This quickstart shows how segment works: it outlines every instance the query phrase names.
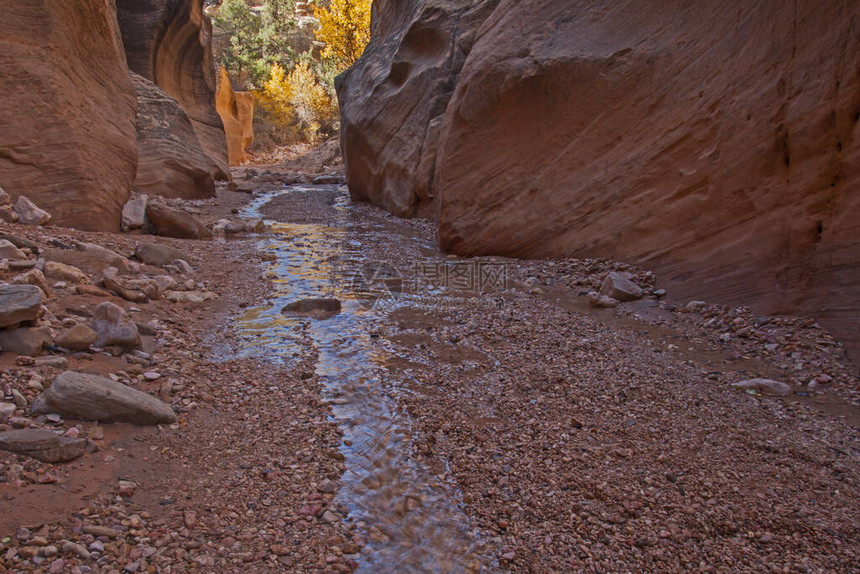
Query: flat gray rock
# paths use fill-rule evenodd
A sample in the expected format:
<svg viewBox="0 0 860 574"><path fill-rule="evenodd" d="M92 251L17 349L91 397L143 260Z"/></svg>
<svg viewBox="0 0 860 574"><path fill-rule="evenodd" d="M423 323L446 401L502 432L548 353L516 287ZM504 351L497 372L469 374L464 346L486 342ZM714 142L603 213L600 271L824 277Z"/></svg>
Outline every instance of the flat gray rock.
<svg viewBox="0 0 860 574"><path fill-rule="evenodd" d="M162 266L170 264L177 259L187 260L187 256L183 251L168 245L153 243L140 243L135 250L135 257L147 265Z"/></svg>
<svg viewBox="0 0 860 574"><path fill-rule="evenodd" d="M778 381L761 378L755 378L734 383L730 386L743 390L753 390L765 395L782 396L782 397L792 395L792 389L788 384Z"/></svg>
<svg viewBox="0 0 860 574"><path fill-rule="evenodd" d="M12 326L24 321L30 321L38 318L42 303L42 291L37 287L29 285L0 285L0 328Z"/></svg>
<svg viewBox="0 0 860 574"><path fill-rule="evenodd" d="M139 425L149 425L176 422L176 416L171 407L155 397L107 378L91 374L66 371L55 378L51 386L39 396L33 407L33 414L57 413L66 417L104 422L127 422Z"/></svg>
<svg viewBox="0 0 860 574"><path fill-rule="evenodd" d="M44 462L52 463L69 461L78 458L84 454L86 446L86 439L62 437L51 431L39 429L20 429L0 433L0 449L30 456Z"/></svg>
<svg viewBox="0 0 860 574"><path fill-rule="evenodd" d="M339 300L331 298L310 298L291 303L285 306L282 310L283 314L305 316L318 319L328 319L340 313L342 306Z"/></svg>

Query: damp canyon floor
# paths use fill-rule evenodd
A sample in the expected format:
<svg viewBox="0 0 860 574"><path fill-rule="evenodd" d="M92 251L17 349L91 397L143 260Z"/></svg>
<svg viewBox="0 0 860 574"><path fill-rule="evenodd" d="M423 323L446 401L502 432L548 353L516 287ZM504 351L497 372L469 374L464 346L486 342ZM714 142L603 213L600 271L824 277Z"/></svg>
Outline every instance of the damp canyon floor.
<svg viewBox="0 0 860 574"><path fill-rule="evenodd" d="M175 429L106 425L105 447L59 469L61 479L53 484L1 485L0 540L23 528L87 546L102 539L85 525L103 525L115 531L94 555L68 557L65 571L120 572L850 572L860 570L860 385L839 344L809 319L759 317L747 309L703 305L685 313L684 303L650 297L612 309L591 309L585 297L608 271L627 271L644 287L654 287L654 277L645 270L605 260L520 261L501 258L456 258L437 252L431 222L399 219L369 205L351 203L343 185L284 185L259 170L236 170L237 181L252 194L219 191L219 198L195 204L204 218L214 219L235 208L240 216L266 218L267 233L211 243L178 242L221 295L215 302L168 312L154 303L140 312L161 316L168 328L158 341L159 369L178 385L185 411ZM791 383L797 394L784 400L737 391L730 383L763 376ZM342 309L331 316L282 313L284 305L309 298L338 299ZM117 478L139 486L130 498L117 495ZM109 240L126 249L141 237L117 236ZM95 366L108 373L117 365L97 359ZM813 390L805 384L817 378L828 381Z"/></svg>

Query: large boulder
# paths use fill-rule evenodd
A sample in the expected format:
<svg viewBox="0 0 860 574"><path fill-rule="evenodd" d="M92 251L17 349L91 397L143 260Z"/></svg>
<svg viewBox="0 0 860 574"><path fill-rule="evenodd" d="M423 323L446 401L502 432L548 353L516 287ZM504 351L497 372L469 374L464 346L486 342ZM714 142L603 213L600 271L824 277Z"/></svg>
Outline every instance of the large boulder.
<svg viewBox="0 0 860 574"><path fill-rule="evenodd" d="M179 104L186 114L202 148L211 161L211 175L218 179L229 179L227 148L223 125L215 105L215 97L217 78L211 47L212 27L210 19L203 11L203 0L116 0L118 19L129 67L133 72L155 84Z"/></svg>
<svg viewBox="0 0 860 574"><path fill-rule="evenodd" d="M232 166L238 166L246 161L251 157L245 150L253 143L254 137L253 123L254 109L254 96L248 92L234 92L229 75L223 66L220 70L218 86L216 96L216 109L223 122L226 135L229 163Z"/></svg>
<svg viewBox="0 0 860 574"><path fill-rule="evenodd" d="M38 287L27 285L0 285L0 328L10 327L25 321L31 321L37 318L41 312L43 293Z"/></svg>
<svg viewBox="0 0 860 574"><path fill-rule="evenodd" d="M189 118L179 103L153 82L133 73L132 78L139 101L139 110L136 123L139 149L139 163L134 189L149 195L182 198L202 198L215 196L215 185L212 173L215 169L213 162L202 148Z"/></svg>
<svg viewBox="0 0 860 574"><path fill-rule="evenodd" d="M163 203L153 201L147 205L147 216L154 233L159 236L187 239L208 239L212 237L211 232L191 215L180 209L173 208Z"/></svg>
<svg viewBox="0 0 860 574"><path fill-rule="evenodd" d="M341 82L343 144L351 193L402 214L414 212L429 178L423 169L401 170L386 183L376 175L391 172L417 148L435 151L429 197L435 197L441 248L462 255L493 254L521 257L598 256L632 261L654 269L674 295L723 303L745 303L764 313L811 313L860 353L860 194L849 192L860 185L860 145L857 95L860 91L860 37L855 30L860 4L801 0L789 11L780 3L740 3L728 10L724 1L623 3L599 3L566 0L500 1L490 17L461 35L475 38L459 73L446 77L452 92L440 117L405 111L425 104L412 90L421 81L423 67L398 53L433 53L426 48L409 51L416 14L443 14L453 1L378 2L374 35L367 53ZM387 131L391 145L377 132Z"/></svg>
<svg viewBox="0 0 860 574"><path fill-rule="evenodd" d="M170 424L176 421L176 416L171 407L151 395L98 375L66 371L56 377L50 387L39 396L33 406L33 414L44 414L57 413L67 417L104 422L127 422L139 425Z"/></svg>
<svg viewBox="0 0 860 574"><path fill-rule="evenodd" d="M24 2L0 0L0 83L3 87L0 109L0 181L13 200L25 195L52 216L55 224L93 230L115 231L118 227L121 208L129 194L134 176L137 156L134 132L136 101L120 39L114 3L98 0Z"/></svg>

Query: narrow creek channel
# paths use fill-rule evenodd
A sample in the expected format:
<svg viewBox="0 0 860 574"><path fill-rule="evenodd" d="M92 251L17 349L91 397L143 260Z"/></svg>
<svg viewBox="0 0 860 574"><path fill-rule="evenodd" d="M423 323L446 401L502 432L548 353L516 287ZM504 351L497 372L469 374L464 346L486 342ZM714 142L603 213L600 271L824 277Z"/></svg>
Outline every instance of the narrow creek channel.
<svg viewBox="0 0 860 574"><path fill-rule="evenodd" d="M388 291L368 289L366 247L369 242L420 241L389 222L366 221L356 215L345 192L330 186L296 186L257 198L242 215L259 218L266 204L282 194L328 193L334 198L330 218L324 223L294 223L268 220L270 231L259 248L272 255L264 270L276 289L268 304L247 310L237 318L244 354L289 363L311 344L318 354L316 373L333 416L345 436L340 448L346 467L335 503L348 511L348 518L365 531L368 542L359 559L359 572L474 572L492 569L479 558L482 543L460 506L459 493L447 480L444 460L429 468L414 458L410 416L398 407L398 396L406 391L406 381L398 381L384 366L392 354L384 339L374 335L374 325L384 322L389 312L398 305L409 304L409 300L387 300ZM289 303L322 296L340 299L343 311L326 320L285 315L280 310ZM432 246L422 246L422 252L432 252Z"/></svg>

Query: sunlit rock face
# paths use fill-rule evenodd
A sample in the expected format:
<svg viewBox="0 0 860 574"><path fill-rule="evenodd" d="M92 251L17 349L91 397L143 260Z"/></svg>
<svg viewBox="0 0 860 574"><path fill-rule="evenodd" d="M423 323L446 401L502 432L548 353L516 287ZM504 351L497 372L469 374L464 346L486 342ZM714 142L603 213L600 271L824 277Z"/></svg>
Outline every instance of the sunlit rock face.
<svg viewBox="0 0 860 574"><path fill-rule="evenodd" d="M2 90L0 101L0 184L14 199L23 194L51 214L55 225L91 230L117 230L123 205L129 196L136 169L135 117L136 97L127 70L113 2L100 0L22 2L0 0L0 83Z"/></svg>
<svg viewBox="0 0 860 574"><path fill-rule="evenodd" d="M229 162L231 166L237 166L248 160L251 156L245 151L253 143L254 137L253 121L254 113L254 99L252 94L248 92L237 92L233 90L229 75L225 69L221 67L216 98L216 107L224 125L228 149Z"/></svg>
<svg viewBox="0 0 860 574"><path fill-rule="evenodd" d="M849 192L859 186L860 36L857 32L860 4L801 1L789 9L778 3L743 3L709 0L692 4L664 1L632 4L561 0L499 1L490 15L469 19L469 3L417 1L379 3L374 14L374 38L366 54L338 85L343 107L343 144L351 193L402 215L429 214L438 219L440 246L458 254L499 254L526 257L589 255L630 260L654 268L674 296L751 305L763 312L810 313L848 342L857 357L860 342L860 194Z"/></svg>
<svg viewBox="0 0 860 574"><path fill-rule="evenodd" d="M184 129L185 122L180 122L180 129L174 132L168 124L162 127L162 142L141 154L148 159L142 163L135 186L149 194L177 197L199 197L202 187L197 179L193 185L170 189L143 189L147 183L162 177L153 171L173 169L174 156L157 153L176 144L185 149L198 148L201 152L180 159L177 169L182 172L206 170L213 180L230 178L226 140L222 121L216 110L215 98L217 79L211 48L212 29L210 20L203 12L203 0L117 0L118 17L129 68L144 79L156 85L166 96L175 100L190 122L191 133ZM156 142L151 132L145 141ZM214 191L214 182L209 187Z"/></svg>

